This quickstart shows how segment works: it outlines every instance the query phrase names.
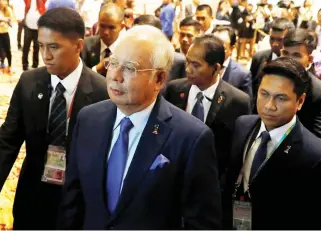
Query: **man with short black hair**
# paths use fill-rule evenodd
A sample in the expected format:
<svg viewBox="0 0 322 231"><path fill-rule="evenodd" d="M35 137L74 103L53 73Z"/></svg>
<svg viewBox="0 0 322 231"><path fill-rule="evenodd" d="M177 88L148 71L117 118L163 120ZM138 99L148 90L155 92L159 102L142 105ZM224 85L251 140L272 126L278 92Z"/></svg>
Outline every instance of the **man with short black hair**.
<svg viewBox="0 0 322 231"><path fill-rule="evenodd" d="M269 35L270 43L271 48L263 51L256 52L252 59L250 69L252 76L252 91L254 95L254 100L256 101L257 92L259 84L259 79L258 77L263 67L280 56L280 51L283 46L283 40L285 36L289 29L295 28L293 22L286 18L276 18L272 23ZM256 103L254 102L255 107L252 112L257 113L256 108Z"/></svg>
<svg viewBox="0 0 322 231"><path fill-rule="evenodd" d="M179 34L180 52L185 55L186 55L188 50L191 45L193 40L199 35L201 30L201 26L199 22L195 20L191 17L189 17L184 19L180 22L179 29Z"/></svg>
<svg viewBox="0 0 322 231"><path fill-rule="evenodd" d="M168 83L166 90L164 94L167 100L176 106L200 119L204 123L211 128L215 136L214 140L218 161L219 176L223 184L224 174L228 165L229 157L229 150L231 146L233 130L233 124L238 117L249 113L250 107L250 99L248 95L224 81L220 77L221 68L225 59L225 54L223 42L212 34L208 34L196 38L189 49L186 58L186 70L187 78L172 81Z"/></svg>
<svg viewBox="0 0 322 231"><path fill-rule="evenodd" d="M40 50L45 66L22 74L16 86L12 96L6 119L0 129L0 187L1 189L17 157L21 145L25 140L26 146L26 156L20 174L14 204L13 213L14 221L13 228L19 230L26 229L30 230L37 229L55 229L57 212L60 202L61 190L64 180L66 165L66 158L69 154L72 135L78 113L84 106L107 99L105 79L85 66L79 57L80 53L83 48L85 28L83 20L77 12L71 9L58 7L46 12L38 21L39 30L38 35Z"/></svg>
<svg viewBox="0 0 322 231"><path fill-rule="evenodd" d="M257 99L258 115L241 116L236 120L231 152L231 164L228 170L227 179L227 186L224 193L224 199L225 229L270 230L280 229L285 230L305 229L310 230L320 230L321 226L321 140L315 136L303 126L296 114L302 107L305 101L309 80L307 73L300 63L291 58L283 57L275 60L263 68ZM243 209L245 216L240 216L239 209Z"/></svg>
<svg viewBox="0 0 322 231"><path fill-rule="evenodd" d="M249 95L250 99L252 99L252 78L251 73L247 70L241 65L232 59L231 56L235 48L236 40L236 33L231 27L225 26L223 27L217 27L213 30L213 34L219 38L224 42L225 52L225 61L224 61L221 73L221 78L235 87L243 91Z"/></svg>
<svg viewBox="0 0 322 231"><path fill-rule="evenodd" d="M284 57L290 57L295 59L301 63L303 67L307 69L308 74L310 78L309 80L307 94L302 110L298 112L298 117L304 126L313 133L320 138L321 136L321 81L314 75L309 71L308 71L313 61L312 51L313 51L315 43L314 37L307 30L298 28L300 29L291 30L287 33L284 39L284 47L281 51L281 55Z"/></svg>
<svg viewBox="0 0 322 231"><path fill-rule="evenodd" d="M98 24L99 35L94 36L85 38L84 48L81 53L81 56L84 62L87 66L100 74L105 77L106 75L106 70L104 66L104 62L107 61L110 55L113 54L116 44L117 40L121 34L123 29L126 26L123 24L124 16L124 10L116 4L112 3L107 3L102 5L99 13Z"/></svg>
<svg viewBox="0 0 322 231"><path fill-rule="evenodd" d="M197 6L195 16L196 20L200 23L203 35L204 34L209 34L213 32L214 26L212 23L213 17L213 12L211 6L210 6L206 4L202 4Z"/></svg>

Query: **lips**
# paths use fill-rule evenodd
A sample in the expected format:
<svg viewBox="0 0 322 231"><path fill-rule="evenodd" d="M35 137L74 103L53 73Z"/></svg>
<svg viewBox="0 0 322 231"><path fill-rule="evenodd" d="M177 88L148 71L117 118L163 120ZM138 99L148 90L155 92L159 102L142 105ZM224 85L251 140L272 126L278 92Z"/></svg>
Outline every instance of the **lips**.
<svg viewBox="0 0 322 231"><path fill-rule="evenodd" d="M116 89L115 89L110 87L111 92L115 95L122 95L125 93L121 91L120 90Z"/></svg>

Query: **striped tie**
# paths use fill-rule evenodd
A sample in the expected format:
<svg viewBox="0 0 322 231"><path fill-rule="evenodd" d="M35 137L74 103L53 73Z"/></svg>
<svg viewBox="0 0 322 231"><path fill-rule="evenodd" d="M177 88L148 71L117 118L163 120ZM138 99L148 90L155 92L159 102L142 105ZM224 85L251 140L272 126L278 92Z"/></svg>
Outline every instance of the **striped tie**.
<svg viewBox="0 0 322 231"><path fill-rule="evenodd" d="M64 94L65 90L64 86L60 83L59 82L56 88L56 96L54 100L53 104L51 108L51 113L49 121L49 143L53 145L60 146L65 146L66 138L66 129L67 115L66 104L66 100L63 94Z"/></svg>

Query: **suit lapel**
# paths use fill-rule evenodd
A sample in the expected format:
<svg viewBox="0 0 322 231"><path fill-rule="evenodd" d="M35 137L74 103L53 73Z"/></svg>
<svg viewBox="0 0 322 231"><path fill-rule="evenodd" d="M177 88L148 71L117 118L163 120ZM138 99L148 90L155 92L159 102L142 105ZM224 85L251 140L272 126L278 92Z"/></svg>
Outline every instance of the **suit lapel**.
<svg viewBox="0 0 322 231"><path fill-rule="evenodd" d="M45 130L46 132L48 121L49 105L50 101L51 91L51 84L50 80L51 80L50 74L46 71L45 70L43 76L40 76L39 80L36 83L35 88L32 92L32 99L33 103L35 120L34 121L36 130L38 131Z"/></svg>
<svg viewBox="0 0 322 231"><path fill-rule="evenodd" d="M155 159L160 153L162 147L166 141L169 136L171 129L165 120L169 119L172 115L166 101L164 100L162 96L158 96L156 103L152 111L146 126L144 130L130 166L127 174L123 184L123 188L120 197L119 202L114 213L109 221L110 222L119 216L122 211L130 202L139 187L141 182L146 174L148 174L150 167ZM158 134L153 134L154 129L155 125L158 125Z"/></svg>
<svg viewBox="0 0 322 231"><path fill-rule="evenodd" d="M99 196L102 202L102 210L104 210L109 217L110 214L108 210L106 200L107 202L106 193L106 180L107 162L108 154L111 143L113 133L113 129L116 117L117 111L115 104L111 103L111 106L109 106L109 110L105 113L107 117L103 118L100 118L101 124L101 130L100 134L102 134L99 148L93 164L96 167L92 169L94 171L92 175L97 177L93 182L93 187L99 188Z"/></svg>
<svg viewBox="0 0 322 231"><path fill-rule="evenodd" d="M300 153L301 152L297 151L301 149L301 136L302 138L301 125L297 118L295 127L274 152L262 168L258 174L254 179L254 185L256 185L256 181L262 177L268 175L270 171L276 171L277 169L276 165L277 166L287 166L292 164L292 163L291 159L296 155Z"/></svg>
<svg viewBox="0 0 322 231"><path fill-rule="evenodd" d="M218 80L220 81L217 88L210 107L206 120L206 125L209 126L213 123L220 109L225 102L227 96L224 88L223 82L222 80Z"/></svg>
<svg viewBox="0 0 322 231"><path fill-rule="evenodd" d="M93 90L92 91L92 86L88 72L87 68L84 63L83 68L75 94L72 107L69 124L68 131L68 135L67 140L70 141L72 137L72 134L73 128L76 122L77 116L80 110L84 107L91 104L92 100L90 96Z"/></svg>
<svg viewBox="0 0 322 231"><path fill-rule="evenodd" d="M174 105L181 109L185 111L187 106L189 93L191 86L191 85L188 81L184 81L179 87L179 90L176 92L175 99L172 101Z"/></svg>
<svg viewBox="0 0 322 231"><path fill-rule="evenodd" d="M95 36L94 45L93 43L93 48L90 52L92 66L93 66L97 65L100 61L101 45L100 37L99 36Z"/></svg>

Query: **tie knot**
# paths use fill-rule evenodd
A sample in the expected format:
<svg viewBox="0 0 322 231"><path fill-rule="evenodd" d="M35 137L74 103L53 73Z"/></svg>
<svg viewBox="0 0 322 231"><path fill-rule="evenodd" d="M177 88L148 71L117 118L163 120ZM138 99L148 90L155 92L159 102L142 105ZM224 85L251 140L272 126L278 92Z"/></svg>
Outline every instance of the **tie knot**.
<svg viewBox="0 0 322 231"><path fill-rule="evenodd" d="M202 92L199 92L196 97L197 98L197 102L198 100L199 102L203 100L204 97Z"/></svg>
<svg viewBox="0 0 322 231"><path fill-rule="evenodd" d="M65 92L66 89L65 88L61 83L60 81L56 87L56 89L57 93L61 94Z"/></svg>
<svg viewBox="0 0 322 231"><path fill-rule="evenodd" d="M262 143L266 143L271 140L271 138L269 132L265 131L264 130L261 134L262 141L260 142Z"/></svg>
<svg viewBox="0 0 322 231"><path fill-rule="evenodd" d="M106 48L105 50L105 54L104 58L108 58L110 56L111 52L109 48Z"/></svg>
<svg viewBox="0 0 322 231"><path fill-rule="evenodd" d="M121 120L120 129L121 133L125 133L123 132L128 133L130 131L133 126L133 124L129 118L126 117Z"/></svg>

